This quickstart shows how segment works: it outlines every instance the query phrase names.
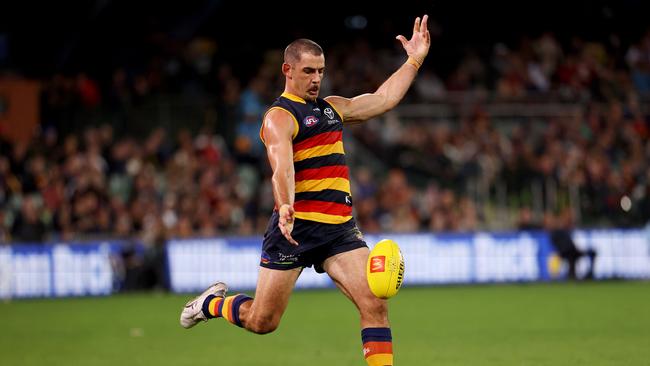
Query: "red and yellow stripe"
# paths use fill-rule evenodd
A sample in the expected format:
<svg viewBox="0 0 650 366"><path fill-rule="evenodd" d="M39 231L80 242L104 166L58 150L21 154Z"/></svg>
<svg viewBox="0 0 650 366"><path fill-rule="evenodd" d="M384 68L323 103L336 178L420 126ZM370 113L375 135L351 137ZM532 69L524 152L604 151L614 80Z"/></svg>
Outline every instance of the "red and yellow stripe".
<svg viewBox="0 0 650 366"><path fill-rule="evenodd" d="M294 155L294 162L316 157L337 153L344 154L342 135L342 131L336 131L332 132L325 132L308 138L295 144L293 147Z"/></svg>
<svg viewBox="0 0 650 366"><path fill-rule="evenodd" d="M302 200L294 203L294 207L295 211L305 213L311 212L313 213L317 212L323 214L335 216L351 216L352 211L352 207L347 205L334 202L321 201L307 200Z"/></svg>
<svg viewBox="0 0 650 366"><path fill-rule="evenodd" d="M308 138L298 143L294 144L293 148L294 152L314 147L316 146L332 144L339 141L342 141L342 131L336 131L332 132L324 132L314 136Z"/></svg>
<svg viewBox="0 0 650 366"><path fill-rule="evenodd" d="M346 216L341 216L335 215L325 214L318 212L303 212L295 211L295 217L300 219L313 221L330 224L339 224L344 223L352 219L352 215Z"/></svg>
<svg viewBox="0 0 650 366"><path fill-rule="evenodd" d="M233 321L233 301L236 296L230 296L225 298L217 297L211 300L208 308L211 314L216 317L223 317L228 321L232 323Z"/></svg>
<svg viewBox="0 0 650 366"><path fill-rule="evenodd" d="M297 182L309 180L315 180L331 178L341 178L349 180L349 171L346 165L337 165L335 166L328 166L317 168L305 169L295 173L295 181Z"/></svg>
<svg viewBox="0 0 650 366"><path fill-rule="evenodd" d="M367 342L363 344L364 350L364 354L366 361L369 366L387 366L385 365L393 366L393 357L392 342Z"/></svg>
<svg viewBox="0 0 650 366"><path fill-rule="evenodd" d="M228 296L230 297L226 297L223 301L223 306L221 309L221 316L229 322L234 324L233 315L233 309L232 304L235 297L236 296Z"/></svg>
<svg viewBox="0 0 650 366"><path fill-rule="evenodd" d="M219 317L220 316L218 310L219 307L224 298L220 297L216 297L211 300L209 304L208 309L211 315L215 317Z"/></svg>
<svg viewBox="0 0 650 366"><path fill-rule="evenodd" d="M325 190L335 190L350 194L349 170L346 165L336 165L302 169L295 173L295 193L310 192L319 192ZM337 224L346 222L352 218L352 207L341 203L318 200L296 200L294 207L297 218L332 224ZM331 132L324 132L294 144L294 162L315 158L328 156L332 154L344 154L342 135L342 131L335 131Z"/></svg>
<svg viewBox="0 0 650 366"><path fill-rule="evenodd" d="M320 145L316 146L297 151L294 150L293 160L295 162L311 158L330 155L331 154L344 154L343 141L338 141L332 144Z"/></svg>
<svg viewBox="0 0 650 366"><path fill-rule="evenodd" d="M327 189L333 189L338 190L349 193L350 191L350 183L348 179L344 178L326 178L324 179L304 180L297 182L296 181L295 190L296 193L311 191L319 191Z"/></svg>

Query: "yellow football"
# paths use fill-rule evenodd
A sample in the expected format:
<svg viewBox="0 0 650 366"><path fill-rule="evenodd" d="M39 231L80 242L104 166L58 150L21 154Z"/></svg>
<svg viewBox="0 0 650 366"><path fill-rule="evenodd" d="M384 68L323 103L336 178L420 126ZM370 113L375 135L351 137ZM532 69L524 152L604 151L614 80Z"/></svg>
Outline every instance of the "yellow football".
<svg viewBox="0 0 650 366"><path fill-rule="evenodd" d="M387 299L396 295L400 288L403 281L405 265L404 260L398 245L393 240L385 239L378 242L371 251L367 263L367 280L372 293L377 297L383 299Z"/></svg>

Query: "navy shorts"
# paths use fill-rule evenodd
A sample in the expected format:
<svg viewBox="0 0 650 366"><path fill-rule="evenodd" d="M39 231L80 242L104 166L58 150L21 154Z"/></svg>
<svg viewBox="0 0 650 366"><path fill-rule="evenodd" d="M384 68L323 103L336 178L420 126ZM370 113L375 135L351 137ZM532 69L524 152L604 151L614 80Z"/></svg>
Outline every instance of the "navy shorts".
<svg viewBox="0 0 650 366"><path fill-rule="evenodd" d="M278 227L279 216L278 212L274 210L264 235L260 266L271 269L284 270L313 266L318 273L323 273L322 263L328 258L337 254L349 251L367 246L354 218L342 224L329 224L299 219L295 219L294 226L291 236L298 242L298 246L289 243Z"/></svg>

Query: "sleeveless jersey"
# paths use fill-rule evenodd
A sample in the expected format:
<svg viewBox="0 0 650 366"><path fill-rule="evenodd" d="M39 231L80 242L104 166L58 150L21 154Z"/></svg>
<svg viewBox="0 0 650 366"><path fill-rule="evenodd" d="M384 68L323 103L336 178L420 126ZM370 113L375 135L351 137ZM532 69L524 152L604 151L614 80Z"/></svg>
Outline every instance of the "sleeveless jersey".
<svg viewBox="0 0 650 366"><path fill-rule="evenodd" d="M330 224L339 224L349 221L352 217L352 203L348 168L346 164L342 138L343 118L332 105L320 97L314 102L308 102L297 96L284 92L272 105L266 113L275 109L281 109L286 111L293 117L295 128L293 139L293 161L295 173L295 196L294 209L296 218ZM260 137L264 142L263 128L260 132Z"/></svg>

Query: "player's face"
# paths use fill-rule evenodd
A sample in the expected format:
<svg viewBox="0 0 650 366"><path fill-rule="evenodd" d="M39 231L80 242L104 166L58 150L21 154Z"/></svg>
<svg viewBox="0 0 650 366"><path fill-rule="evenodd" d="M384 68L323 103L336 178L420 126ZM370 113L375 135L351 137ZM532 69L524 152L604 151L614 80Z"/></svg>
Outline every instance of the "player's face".
<svg viewBox="0 0 650 366"><path fill-rule="evenodd" d="M324 74L325 62L324 55L316 56L310 53L303 53L299 62L297 62L292 66L291 75L291 80L294 90L299 93L299 96L308 101L314 101L318 96L322 79Z"/></svg>

